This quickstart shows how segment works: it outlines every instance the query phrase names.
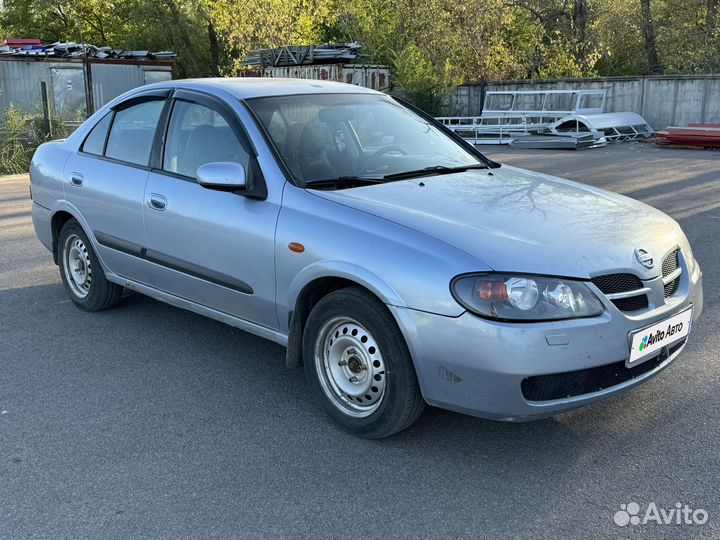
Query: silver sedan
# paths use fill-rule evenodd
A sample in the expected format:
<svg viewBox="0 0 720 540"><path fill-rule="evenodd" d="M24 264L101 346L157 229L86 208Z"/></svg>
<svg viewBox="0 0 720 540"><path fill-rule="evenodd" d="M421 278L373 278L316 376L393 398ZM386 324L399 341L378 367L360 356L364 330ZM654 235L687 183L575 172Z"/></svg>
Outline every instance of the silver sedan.
<svg viewBox="0 0 720 540"><path fill-rule="evenodd" d="M287 367L302 367L320 406L343 428L363 437L381 438L405 429L419 417L426 403L487 418L516 421L544 417L594 402L648 380L676 359L703 307L701 273L685 235L674 220L643 203L595 188L493 162L418 109L392 97L356 86L316 81L241 78L179 81L142 87L117 98L92 116L66 140L47 143L38 148L31 165L32 215L37 236L52 253L70 298L81 310L98 311L118 304L123 287L232 325L287 346Z"/></svg>

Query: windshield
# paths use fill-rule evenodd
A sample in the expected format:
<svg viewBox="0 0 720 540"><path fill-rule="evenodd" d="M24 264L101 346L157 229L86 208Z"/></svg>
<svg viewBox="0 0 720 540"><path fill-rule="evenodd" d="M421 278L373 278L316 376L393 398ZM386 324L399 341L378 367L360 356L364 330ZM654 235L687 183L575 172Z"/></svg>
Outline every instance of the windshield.
<svg viewBox="0 0 720 540"><path fill-rule="evenodd" d="M429 168L457 168L479 166L481 161L433 125L387 96L370 94L314 94L248 99L247 104L254 111L277 150L280 157L295 179L303 184L336 179L365 178L384 178L404 172Z"/></svg>

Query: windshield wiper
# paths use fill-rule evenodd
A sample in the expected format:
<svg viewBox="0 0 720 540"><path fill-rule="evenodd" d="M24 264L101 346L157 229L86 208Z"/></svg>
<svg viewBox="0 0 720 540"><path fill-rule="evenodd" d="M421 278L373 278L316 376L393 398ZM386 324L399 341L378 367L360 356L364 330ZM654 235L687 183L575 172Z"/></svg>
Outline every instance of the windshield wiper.
<svg viewBox="0 0 720 540"><path fill-rule="evenodd" d="M362 186L383 183L387 180L380 178L354 176L340 176L336 178L326 179L311 180L304 182L304 187L309 188L345 188Z"/></svg>
<svg viewBox="0 0 720 540"><path fill-rule="evenodd" d="M489 166L482 164L474 164L465 166L449 167L440 165L396 173L386 175L380 178L356 176L340 176L335 178L325 179L309 180L305 182L303 187L320 189L325 188L332 188L339 189L363 186L384 183L390 181L400 180L421 177L455 173L475 169L487 169Z"/></svg>
<svg viewBox="0 0 720 540"><path fill-rule="evenodd" d="M449 167L440 165L428 167L421 169L413 170L390 174L383 177L384 181L389 181L407 179L420 177L455 173L473 169L487 169L489 166L482 164L471 165L454 167Z"/></svg>

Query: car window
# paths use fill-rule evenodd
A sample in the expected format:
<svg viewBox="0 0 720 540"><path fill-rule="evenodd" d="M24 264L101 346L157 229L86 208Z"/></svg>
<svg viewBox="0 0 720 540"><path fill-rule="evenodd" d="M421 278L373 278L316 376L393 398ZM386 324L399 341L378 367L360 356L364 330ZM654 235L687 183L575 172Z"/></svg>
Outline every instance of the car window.
<svg viewBox="0 0 720 540"><path fill-rule="evenodd" d="M107 134L113 115L112 113L108 113L94 126L86 138L82 146L82 151L91 154L101 156L104 150Z"/></svg>
<svg viewBox="0 0 720 540"><path fill-rule="evenodd" d="M145 166L149 165L149 158L156 128L166 100L154 100L140 103L118 111L115 114L107 144L106 157L116 159L130 163Z"/></svg>
<svg viewBox="0 0 720 540"><path fill-rule="evenodd" d="M288 126L286 124L284 120L278 111L274 111L268 124L268 131L270 135L273 140L284 140L286 135Z"/></svg>
<svg viewBox="0 0 720 540"><path fill-rule="evenodd" d="M366 115L354 118L350 122L362 146L363 150L376 150L381 148L386 145L394 143L397 137L396 133L397 128L391 119L386 118L386 115L380 114L376 111L370 110Z"/></svg>
<svg viewBox="0 0 720 540"><path fill-rule="evenodd" d="M178 100L174 104L169 123L163 160L163 170L195 178L198 169L202 164L217 162L233 162L240 163L248 170L250 156L246 149L250 145L241 143L224 116L220 112L201 104Z"/></svg>
<svg viewBox="0 0 720 540"><path fill-rule="evenodd" d="M302 182L330 180L345 177L381 178L403 172L431 168L469 167L482 165L478 158L456 142L443 131L387 96L361 93L355 94L337 93L263 97L246 100L259 120L281 159L294 178ZM283 130L279 120L283 120L287 127Z"/></svg>

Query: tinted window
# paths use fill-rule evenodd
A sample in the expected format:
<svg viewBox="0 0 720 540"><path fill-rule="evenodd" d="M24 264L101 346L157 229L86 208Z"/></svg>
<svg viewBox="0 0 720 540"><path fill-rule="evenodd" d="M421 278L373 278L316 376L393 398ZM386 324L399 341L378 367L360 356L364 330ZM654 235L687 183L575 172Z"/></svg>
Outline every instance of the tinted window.
<svg viewBox="0 0 720 540"><path fill-rule="evenodd" d="M160 99L141 103L116 112L108 140L106 156L112 158L131 163L146 166L148 165L154 135L165 101Z"/></svg>
<svg viewBox="0 0 720 540"><path fill-rule="evenodd" d="M199 167L204 164L215 162L236 162L241 164L248 170L249 159L248 144L242 145L225 118L218 111L200 104L183 101L176 101L171 115L166 142L163 164L164 170L194 178Z"/></svg>
<svg viewBox="0 0 720 540"><path fill-rule="evenodd" d="M102 155L104 148L108 130L113 114L109 113L95 125L85 140L82 147L82 151L88 153L96 155Z"/></svg>

